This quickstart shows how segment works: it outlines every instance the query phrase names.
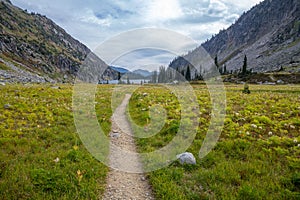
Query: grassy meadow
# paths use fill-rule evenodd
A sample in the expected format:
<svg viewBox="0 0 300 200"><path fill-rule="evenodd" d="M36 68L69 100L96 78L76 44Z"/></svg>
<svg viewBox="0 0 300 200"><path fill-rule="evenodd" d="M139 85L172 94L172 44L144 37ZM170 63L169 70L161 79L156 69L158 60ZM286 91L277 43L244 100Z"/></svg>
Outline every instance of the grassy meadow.
<svg viewBox="0 0 300 200"><path fill-rule="evenodd" d="M72 111L72 87L67 85L52 87L49 85L9 85L0 87L0 199L93 199L99 199L105 188L105 181L108 168L93 158L91 154L86 150L76 132ZM102 110L110 107L110 101L105 97L110 96L111 91L110 86L102 86L99 95L95 98L98 102L96 106L98 111ZM97 115L104 131L108 133L110 129L110 108Z"/></svg>
<svg viewBox="0 0 300 200"><path fill-rule="evenodd" d="M194 85L194 90L197 95L200 108L200 123L195 140L188 150L195 155L197 162L196 166L182 165L177 161L166 168L149 173L149 178L155 192L157 199L256 199L300 199L300 193L300 106L300 86L266 86L250 85L251 94L242 94L243 86L231 85L226 86L227 103L225 124L219 141L213 150L201 161L197 156L207 131L211 117L211 106L209 93L205 85ZM163 147L171 141L179 127L180 110L177 105L178 103L170 91L162 87L143 87L134 94L130 103L130 113L135 122L146 127L150 120L148 112L149 105L160 104L167 110L168 116L164 127L157 135L146 139L136 139L140 152L150 152ZM146 97L140 94L148 93Z"/></svg>
<svg viewBox="0 0 300 200"><path fill-rule="evenodd" d="M204 159L200 160L197 156L207 131L211 117L211 110L210 95L205 85L192 85L197 96L201 115L197 136L188 150L194 154L197 160L197 165L182 165L176 161L168 167L149 173L148 177L152 186L157 199L300 199L300 85L267 86L250 85L251 94L242 94L243 85L226 85L227 104L224 128L216 146ZM0 199L100 199L105 187L105 182L108 168L92 157L83 145L76 132L72 109L72 95L73 87L69 85L62 85L55 87L48 85L8 85L0 87ZM145 86L141 87L134 92L130 101L128 112L135 123L146 128L151 121L149 114L149 106L158 104L166 108L166 117L164 126L159 133L150 138L136 138L139 152L149 152L159 149L169 143L176 134L179 126L180 116L180 107L176 98L170 91L161 86ZM98 120L106 135L110 130L112 85L100 85L96 94L95 105Z"/></svg>

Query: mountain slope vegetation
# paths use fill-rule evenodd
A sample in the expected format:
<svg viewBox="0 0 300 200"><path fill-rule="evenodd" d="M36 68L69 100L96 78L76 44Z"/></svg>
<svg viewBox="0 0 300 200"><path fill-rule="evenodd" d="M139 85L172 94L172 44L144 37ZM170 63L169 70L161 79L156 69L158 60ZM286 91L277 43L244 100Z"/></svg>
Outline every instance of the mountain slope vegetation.
<svg viewBox="0 0 300 200"><path fill-rule="evenodd" d="M185 56L191 59L197 55L202 47L210 54L213 59L217 56L220 67L226 64L228 71L240 70L243 64L243 59L245 55L248 57L248 65L253 71L260 72L275 71L280 69L281 67L287 71L294 72L299 71L300 61L300 2L297 0L287 0L283 1L279 0L265 0L248 11L243 14L235 23L226 30L222 30L217 34L187 55ZM175 68L183 64L180 59L177 59L172 62L170 66Z"/></svg>
<svg viewBox="0 0 300 200"><path fill-rule="evenodd" d="M68 82L72 81L79 69L82 63L91 51L90 49L67 33L67 32L45 16L34 13L30 13L11 4L10 1L0 1L0 8L1 13L0 18L0 65L7 68L1 67L0 70L7 70L4 72L0 73L0 79L10 79L14 77L17 82L27 82L25 81L40 82L63 81ZM117 72L116 72L110 68L108 68L104 75L112 77L117 76ZM28 79L28 73L32 76Z"/></svg>

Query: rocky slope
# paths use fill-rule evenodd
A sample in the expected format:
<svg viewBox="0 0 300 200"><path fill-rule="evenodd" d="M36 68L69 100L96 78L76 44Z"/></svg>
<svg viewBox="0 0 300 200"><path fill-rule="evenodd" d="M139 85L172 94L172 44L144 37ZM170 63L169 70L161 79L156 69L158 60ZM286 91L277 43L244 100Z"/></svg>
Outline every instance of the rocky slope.
<svg viewBox="0 0 300 200"><path fill-rule="evenodd" d="M82 63L86 57L91 51L84 45L72 37L68 33L45 16L39 15L41 14L30 13L12 5L9 0L1 0L0 3L0 62L0 78L2 81L13 82L53 82L57 81L62 82L72 82ZM113 70L109 68L106 72L105 76L117 76L117 73Z"/></svg>
<svg viewBox="0 0 300 200"><path fill-rule="evenodd" d="M296 72L294 71L299 71L300 61L300 0L265 0L244 14L231 26L226 30L220 31L220 33L201 45L211 56L213 59L217 55L220 65L226 64L228 71L241 69L243 63L244 55L248 56L248 68L250 68L257 72L276 71L282 67L287 71ZM199 49L199 47L186 56L190 57L196 56ZM171 65L175 69L179 61L175 60Z"/></svg>

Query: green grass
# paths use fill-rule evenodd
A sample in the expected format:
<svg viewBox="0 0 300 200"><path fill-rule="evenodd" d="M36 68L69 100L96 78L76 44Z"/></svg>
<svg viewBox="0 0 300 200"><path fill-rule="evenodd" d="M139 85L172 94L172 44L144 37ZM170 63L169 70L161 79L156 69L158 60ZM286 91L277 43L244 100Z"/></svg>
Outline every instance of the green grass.
<svg viewBox="0 0 300 200"><path fill-rule="evenodd" d="M82 144L76 132L72 111L72 86L61 85L59 89L54 89L47 85L31 85L27 86L19 85L8 85L0 88L0 199L100 199L105 187L105 181L108 168L92 157ZM99 112L99 108L105 108L110 106L110 102L106 100L111 91L111 87L102 87L96 98L97 103L96 107L99 120L103 129L107 134L110 129L110 119L111 112L105 110L105 113ZM8 109L3 107L7 104L11 105ZM53 161L57 158L59 158L58 162Z"/></svg>
<svg viewBox="0 0 300 200"><path fill-rule="evenodd" d="M299 175L300 165L300 149L298 145L300 141L300 122L299 118L300 108L299 92L300 86L250 86L251 95L242 94L243 86L226 85L227 98L226 117L223 131L215 148L204 159L197 158L196 166L181 165L176 161L166 168L149 173L150 182L158 199L299 199L300 195ZM136 139L140 152L150 152L158 149L168 144L175 135L179 125L178 117L180 112L178 108L177 101L167 90L162 87L151 88L145 86L137 91L130 100L130 113L135 123L146 127L150 122L149 117L148 106L158 103L166 108L168 115L165 125L157 135L146 139ZM195 84L194 89L197 94L201 114L200 123L196 138L188 150L197 156L210 123L211 104L209 94L205 86ZM145 92L149 93L147 97L140 96Z"/></svg>
<svg viewBox="0 0 300 200"><path fill-rule="evenodd" d="M226 117L222 134L216 146L206 157L201 160L196 156L197 162L196 166L180 165L177 161L164 168L147 174L157 199L299 199L300 161L300 149L298 145L300 140L300 110L300 85L280 86L260 86L250 85L251 94L242 94L243 86L226 85L227 98ZM85 148L77 134L74 122L72 108L72 85L60 85L60 89L55 89L48 85L7 85L0 87L0 199L101 199L105 186L105 182L108 168L95 159ZM180 125L179 121L182 111L178 100L172 92L160 86L142 86L133 93L128 110L133 121L141 127L134 126L135 132L144 129L156 131L160 127L155 123L151 124L150 110L149 106L158 104L166 109L164 114L160 113L166 120L158 119L165 123L159 133L149 138L141 138L136 141L139 152L151 152L168 144L175 136ZM105 134L109 133L111 125L110 118L112 114L111 103L113 110L120 103L127 89L116 90L113 103L110 99L113 92L113 86L100 85L96 94L95 105L98 120ZM193 85L197 97L201 119L196 137L188 151L197 156L205 136L211 117L211 109L210 96L205 85ZM59 157L59 162L53 161Z"/></svg>

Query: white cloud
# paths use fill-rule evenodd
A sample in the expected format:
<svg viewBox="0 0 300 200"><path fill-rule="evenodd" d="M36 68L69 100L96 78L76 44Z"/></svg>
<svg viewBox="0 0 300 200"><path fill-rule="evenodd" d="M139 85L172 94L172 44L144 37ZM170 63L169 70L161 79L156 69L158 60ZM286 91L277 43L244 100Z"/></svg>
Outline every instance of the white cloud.
<svg viewBox="0 0 300 200"><path fill-rule="evenodd" d="M106 26L110 26L111 24L111 18L109 15L107 18L103 19L101 19L95 16L94 12L90 9L85 9L85 10L84 14L78 17L78 19L82 22L91 23L89 24L95 25Z"/></svg>
<svg viewBox="0 0 300 200"><path fill-rule="evenodd" d="M154 54L150 56L145 56L144 54L144 50L140 50L131 52L127 54L123 55L113 62L112 65L121 66L126 68L132 71L138 69L144 69L150 71L158 70L158 67L162 65L167 66L168 64L176 55L172 53L168 52L159 51L159 54ZM158 50L153 49L153 53L154 52ZM150 50L145 50L148 51Z"/></svg>
<svg viewBox="0 0 300 200"><path fill-rule="evenodd" d="M146 13L145 19L150 22L162 22L173 19L176 19L182 16L183 15L179 2L176 0L152 0L154 1L150 1L148 9L145 13Z"/></svg>
<svg viewBox="0 0 300 200"><path fill-rule="evenodd" d="M189 50L194 48L198 45L194 40L181 34L179 34L173 31L162 29L158 29L149 28L145 29L138 29L131 31L125 32L110 39L104 42L96 49L95 48L95 53L108 64L112 63L121 56L126 55L141 49L158 49L162 52L168 51L176 55L182 55ZM144 54L137 54L139 55L143 55L146 57L152 57L155 55L152 53L149 54L149 51L144 51ZM168 64L170 60L162 63L163 64ZM136 61L133 58L132 61Z"/></svg>
<svg viewBox="0 0 300 200"><path fill-rule="evenodd" d="M65 29L69 33L92 49L94 49L104 41L122 32L134 29L148 27L155 27L173 30L188 36L196 40L199 44L209 38L220 30L228 27L245 11L249 10L251 7L260 2L260 0L250 0L246 1L236 0L153 0L146 1L134 0L121 1L101 0L62 0L38 0L10 0L16 5L24 9L40 13L50 18ZM158 56L152 56L152 58L146 58L145 62L153 59L152 63L162 62L164 60ZM130 42L130 40L118 41L120 46ZM142 41L143 39L140 35L136 40ZM176 41L170 41L170 45L176 44Z"/></svg>
<svg viewBox="0 0 300 200"><path fill-rule="evenodd" d="M216 0L211 0L210 3L209 7L208 8L208 14L213 17L222 17L227 14L228 14L228 6L225 5L222 1Z"/></svg>

